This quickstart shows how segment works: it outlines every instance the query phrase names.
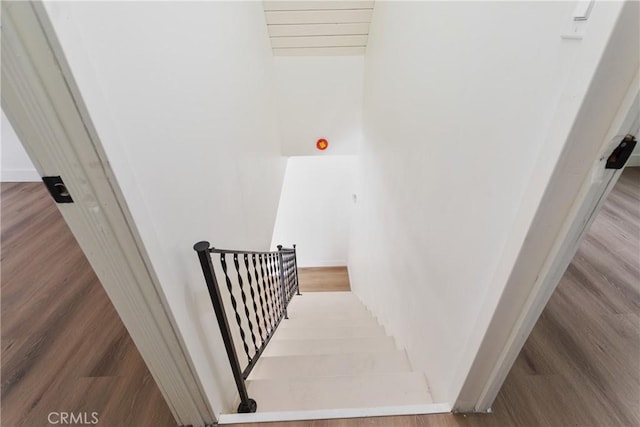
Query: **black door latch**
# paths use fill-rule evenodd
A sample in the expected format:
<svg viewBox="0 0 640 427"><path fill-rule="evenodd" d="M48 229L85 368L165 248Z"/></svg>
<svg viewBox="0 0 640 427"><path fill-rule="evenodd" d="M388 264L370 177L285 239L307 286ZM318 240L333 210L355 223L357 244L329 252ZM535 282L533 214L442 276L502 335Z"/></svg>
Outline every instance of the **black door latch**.
<svg viewBox="0 0 640 427"><path fill-rule="evenodd" d="M44 183L54 200L58 203L73 203L73 200L66 186L62 180L60 176L48 176L42 178Z"/></svg>
<svg viewBox="0 0 640 427"><path fill-rule="evenodd" d="M606 164L605 169L621 169L626 163L628 159L631 155L637 143L636 138L632 135L626 135L620 143L614 150L607 160Z"/></svg>

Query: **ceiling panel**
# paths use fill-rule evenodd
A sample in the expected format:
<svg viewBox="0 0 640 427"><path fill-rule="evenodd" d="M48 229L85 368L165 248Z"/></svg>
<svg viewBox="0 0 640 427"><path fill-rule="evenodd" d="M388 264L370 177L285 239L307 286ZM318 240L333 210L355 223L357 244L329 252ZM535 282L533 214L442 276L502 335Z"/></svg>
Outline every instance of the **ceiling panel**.
<svg viewBox="0 0 640 427"><path fill-rule="evenodd" d="M265 15L274 55L363 55L366 49L370 21L373 13L374 1L367 0L321 1L313 0L305 1L296 0L292 1L264 0Z"/></svg>
<svg viewBox="0 0 640 427"><path fill-rule="evenodd" d="M355 55L364 55L365 51L365 46L361 47L323 47L313 48L309 47L301 48L273 48L274 55L281 56L332 56Z"/></svg>
<svg viewBox="0 0 640 427"><path fill-rule="evenodd" d="M367 41L367 35L350 35L344 36L340 35L336 36L330 36L280 37L272 39L272 47L274 48L327 47L342 47L365 46Z"/></svg>
<svg viewBox="0 0 640 427"><path fill-rule="evenodd" d="M272 37L303 36L353 35L368 35L369 29L369 23L348 23L344 24L299 24L277 25L268 25L269 35Z"/></svg>

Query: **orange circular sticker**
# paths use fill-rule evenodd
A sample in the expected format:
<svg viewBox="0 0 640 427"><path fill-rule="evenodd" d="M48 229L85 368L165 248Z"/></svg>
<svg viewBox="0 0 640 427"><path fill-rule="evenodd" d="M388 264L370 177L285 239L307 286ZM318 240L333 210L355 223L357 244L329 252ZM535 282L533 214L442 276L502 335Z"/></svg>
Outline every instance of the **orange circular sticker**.
<svg viewBox="0 0 640 427"><path fill-rule="evenodd" d="M325 150L328 146L328 141L325 139L320 139L316 142L316 146L318 150Z"/></svg>

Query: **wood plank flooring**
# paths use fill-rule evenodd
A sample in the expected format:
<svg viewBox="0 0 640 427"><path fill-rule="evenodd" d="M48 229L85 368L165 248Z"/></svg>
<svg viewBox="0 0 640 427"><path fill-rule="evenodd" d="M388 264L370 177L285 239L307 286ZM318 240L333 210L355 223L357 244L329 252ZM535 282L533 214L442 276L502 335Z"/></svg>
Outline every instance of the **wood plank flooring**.
<svg viewBox="0 0 640 427"><path fill-rule="evenodd" d="M8 427L53 425L47 419L50 412L98 412L99 426L175 426L175 422L154 381L120 319L76 241L42 183L3 183L1 187L1 255L2 272L0 317L1 321L1 424Z"/></svg>
<svg viewBox="0 0 640 427"><path fill-rule="evenodd" d="M516 361L493 406L493 414L455 415L431 415L330 420L282 423L243 424L244 427L272 427L276 426L301 427L387 427L413 427L582 426L597 427L640 426L640 168L627 168L595 221Z"/></svg>
<svg viewBox="0 0 640 427"><path fill-rule="evenodd" d="M300 292L320 292L351 291L347 267L307 267L298 269Z"/></svg>

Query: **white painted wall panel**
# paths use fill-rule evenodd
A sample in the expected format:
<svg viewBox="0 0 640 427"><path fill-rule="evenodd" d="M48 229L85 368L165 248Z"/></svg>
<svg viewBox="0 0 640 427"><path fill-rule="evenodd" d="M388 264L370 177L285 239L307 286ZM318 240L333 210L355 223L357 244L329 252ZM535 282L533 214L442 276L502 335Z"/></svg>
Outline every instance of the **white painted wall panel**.
<svg viewBox="0 0 640 427"><path fill-rule="evenodd" d="M469 364L461 359L471 342L478 343L482 334L471 336L479 319L485 322L492 314L479 312L488 293L498 297L506 282L493 282L507 241L540 157L553 166L560 148L545 146L558 101L574 67L575 54L584 46L578 41L561 40L560 35L569 23L574 4L559 2L378 2L372 19L365 63L363 138L357 162L355 184L358 201L354 210L349 262L352 288L408 353L414 367L426 372L436 402L454 402ZM611 7L596 3L589 25L600 17L597 7ZM607 39L606 29L589 36Z"/></svg>
<svg viewBox="0 0 640 427"><path fill-rule="evenodd" d="M297 244L298 267L335 266L347 265L349 233L352 205L352 173L355 160L354 156L310 156L308 157L291 157L288 161L271 246L274 250L279 243L289 248L293 243Z"/></svg>
<svg viewBox="0 0 640 427"><path fill-rule="evenodd" d="M346 56L344 57L298 57L292 58L278 57L274 58L277 87L279 117L282 136L282 153L287 156L304 155L335 155L354 154L361 134L363 58ZM326 138L329 142L329 148L321 153L314 145L319 138Z"/></svg>

